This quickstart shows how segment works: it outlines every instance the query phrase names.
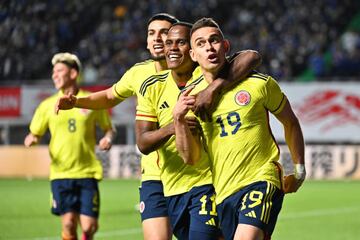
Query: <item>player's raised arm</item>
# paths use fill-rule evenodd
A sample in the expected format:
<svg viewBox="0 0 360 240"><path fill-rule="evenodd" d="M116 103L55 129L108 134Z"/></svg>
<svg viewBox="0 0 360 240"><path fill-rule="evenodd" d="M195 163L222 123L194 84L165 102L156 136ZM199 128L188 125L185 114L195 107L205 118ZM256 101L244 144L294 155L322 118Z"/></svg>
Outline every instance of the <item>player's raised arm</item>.
<svg viewBox="0 0 360 240"><path fill-rule="evenodd" d="M250 72L260 65L262 60L260 55L257 51L251 50L245 50L237 53L235 55L223 68L219 73L216 79L205 89L197 94L196 101L194 105L194 113L198 116L204 121L208 121L211 119L211 115L216 105L219 98L218 97L221 91L229 89L235 86L242 80L247 77Z"/></svg>
<svg viewBox="0 0 360 240"><path fill-rule="evenodd" d="M79 108L92 109L106 109L111 108L115 106L121 102L121 100L117 98L113 95L112 88L112 87L108 88L108 89L97 92L95 92L85 97L80 97L78 98L74 95L66 95L59 98L55 106L55 111L57 114L60 110L64 110L71 109L75 107Z"/></svg>
<svg viewBox="0 0 360 240"><path fill-rule="evenodd" d="M121 102L121 100L115 97L113 93L112 87L108 87L110 88L97 92L93 93L85 97L78 98L75 104L75 107L81 108L94 109L106 109L111 108L115 106Z"/></svg>

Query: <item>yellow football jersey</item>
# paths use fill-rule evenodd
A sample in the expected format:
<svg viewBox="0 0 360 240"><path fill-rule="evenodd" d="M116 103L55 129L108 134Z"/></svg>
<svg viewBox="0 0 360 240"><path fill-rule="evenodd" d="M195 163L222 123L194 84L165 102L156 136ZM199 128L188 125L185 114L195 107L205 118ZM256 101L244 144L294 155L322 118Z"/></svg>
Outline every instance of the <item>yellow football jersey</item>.
<svg viewBox="0 0 360 240"><path fill-rule="evenodd" d="M129 97L139 94L140 86L141 88L142 83L157 73L155 65L155 61L151 60L147 60L136 64L127 71L117 83L113 85L113 95L119 99L124 100ZM160 162L158 153L155 151L147 155L142 155L141 160L141 173L142 171L141 181L154 180L160 180Z"/></svg>
<svg viewBox="0 0 360 240"><path fill-rule="evenodd" d="M30 132L36 135L43 136L48 128L51 135L51 139L49 145L49 150L51 159L50 170L50 179L79 178L91 178L102 179L102 168L101 163L96 157L95 152L96 138L95 134L97 125L105 131L112 128L110 117L106 110L91 110L75 108L67 111L60 111L58 115L55 114L54 107L57 99L64 94L60 92L48 98L43 101L36 110L30 125ZM77 95L77 97L87 96L90 93L80 90Z"/></svg>
<svg viewBox="0 0 360 240"><path fill-rule="evenodd" d="M213 182L217 195L216 200L217 204L221 203L223 200L248 184L258 181L269 181L281 189L280 178L282 174L280 165L277 162L279 158L279 149L270 129L268 112L275 114L281 112L287 100L276 81L272 77L258 73L254 73L230 91L223 94L217 108L213 113L211 122L201 122L211 161L211 166L213 177ZM206 87L207 83L203 81L194 92L198 91Z"/></svg>
<svg viewBox="0 0 360 240"><path fill-rule="evenodd" d="M177 151L175 141L175 136L173 136L158 150L163 161L163 165L161 169L161 179L163 183L165 196L170 196L188 192L193 187L212 183L211 176L207 154L203 150L202 155L202 159L196 165L192 166L185 164ZM140 89L140 95L138 98L139 104L137 107L136 119L146 121L157 122L161 128L162 127L173 122L172 111L181 92L173 78L170 71L164 71L143 83ZM194 77L187 84L197 84L203 81L203 77L199 78Z"/></svg>

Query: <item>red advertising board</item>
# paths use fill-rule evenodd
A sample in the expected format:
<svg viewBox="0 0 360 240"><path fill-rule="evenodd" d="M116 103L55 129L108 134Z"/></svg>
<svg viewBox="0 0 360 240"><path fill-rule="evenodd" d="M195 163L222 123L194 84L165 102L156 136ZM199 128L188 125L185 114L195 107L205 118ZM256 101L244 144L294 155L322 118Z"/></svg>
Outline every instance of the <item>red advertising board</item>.
<svg viewBox="0 0 360 240"><path fill-rule="evenodd" d="M20 116L20 111L21 105L20 107L21 102L20 93L21 92L19 87L4 87L0 88L0 117L16 117Z"/></svg>
<svg viewBox="0 0 360 240"><path fill-rule="evenodd" d="M286 95L299 119L304 136L306 142L310 142L327 143L331 142L352 143L360 143L360 84L357 82L328 82L326 83L315 82L311 83L280 83L282 89ZM284 141L283 126L272 116L271 128L275 137L279 141Z"/></svg>

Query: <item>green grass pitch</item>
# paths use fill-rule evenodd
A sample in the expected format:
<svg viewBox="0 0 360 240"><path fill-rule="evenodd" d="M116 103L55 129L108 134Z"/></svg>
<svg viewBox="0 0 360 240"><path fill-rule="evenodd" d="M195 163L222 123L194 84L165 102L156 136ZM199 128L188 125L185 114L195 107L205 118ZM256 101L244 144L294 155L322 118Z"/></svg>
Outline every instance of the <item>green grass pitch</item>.
<svg viewBox="0 0 360 240"><path fill-rule="evenodd" d="M284 201L283 208L280 214L272 240L349 240L360 239L360 181L307 181L298 193L287 195ZM35 240L60 240L60 219L50 214L49 184L48 180L35 180L29 181L21 179L0 179L0 239ZM124 239L141 240L142 236L140 218L135 206L138 201L139 180L104 180L100 183L101 201L100 228L96 236L96 240L119 240Z"/></svg>

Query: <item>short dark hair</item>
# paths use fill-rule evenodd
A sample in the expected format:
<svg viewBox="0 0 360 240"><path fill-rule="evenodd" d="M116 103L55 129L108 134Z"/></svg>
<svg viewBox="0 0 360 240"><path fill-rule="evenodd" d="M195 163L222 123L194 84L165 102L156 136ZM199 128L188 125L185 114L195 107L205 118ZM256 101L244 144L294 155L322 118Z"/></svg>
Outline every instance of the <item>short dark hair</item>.
<svg viewBox="0 0 360 240"><path fill-rule="evenodd" d="M187 22L183 21L179 21L175 23L172 25L172 27L178 25L187 27L191 29L193 25L194 24Z"/></svg>
<svg viewBox="0 0 360 240"><path fill-rule="evenodd" d="M167 13L160 13L153 15L148 21L147 25L148 25L152 22L156 20L163 20L167 21L172 24L179 22L179 20L175 17Z"/></svg>
<svg viewBox="0 0 360 240"><path fill-rule="evenodd" d="M193 25L191 29L190 36L197 30L204 27L212 27L217 28L220 32L223 38L224 36L218 24L214 19L210 18L208 18L204 17L196 21Z"/></svg>

